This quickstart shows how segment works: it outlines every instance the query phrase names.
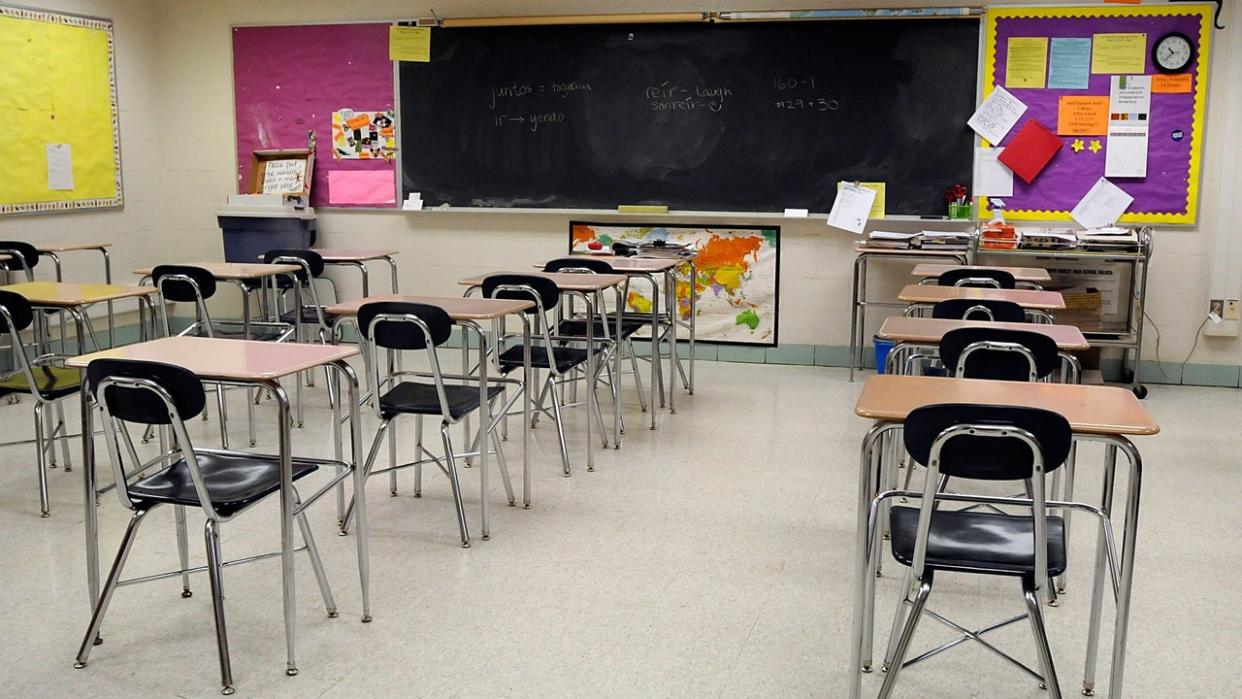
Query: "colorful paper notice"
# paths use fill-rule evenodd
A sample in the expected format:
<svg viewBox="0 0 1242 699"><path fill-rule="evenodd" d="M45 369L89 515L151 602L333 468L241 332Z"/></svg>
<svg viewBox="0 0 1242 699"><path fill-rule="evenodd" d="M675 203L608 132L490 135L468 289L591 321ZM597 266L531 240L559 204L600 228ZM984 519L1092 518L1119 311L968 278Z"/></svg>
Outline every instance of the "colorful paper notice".
<svg viewBox="0 0 1242 699"><path fill-rule="evenodd" d="M389 56L392 61L430 62L431 29L427 27L394 26L390 27L389 36Z"/></svg>
<svg viewBox="0 0 1242 699"><path fill-rule="evenodd" d="M1048 39L1044 37L1014 37L1009 39L1007 47L1005 88L1044 88L1048 55Z"/></svg>
<svg viewBox="0 0 1242 699"><path fill-rule="evenodd" d="M877 192L873 189L850 183L839 182L836 196L827 220L827 225L843 229L858 234L862 233L870 214Z"/></svg>
<svg viewBox="0 0 1242 699"><path fill-rule="evenodd" d="M991 144L999 144L1026 110L1027 106L1002 87L997 86L969 119L968 124L973 130Z"/></svg>
<svg viewBox="0 0 1242 699"><path fill-rule="evenodd" d="M334 159L379 159L392 160L395 156L396 145L395 134L395 114L392 110L382 111L355 111L351 109L342 109L332 113L332 150Z"/></svg>
<svg viewBox="0 0 1242 699"><path fill-rule="evenodd" d="M1103 135L1107 133L1109 112L1109 98L1102 96L1060 96L1058 106L1058 116L1057 135Z"/></svg>
<svg viewBox="0 0 1242 699"><path fill-rule="evenodd" d="M47 181L49 191L70 191L74 189L74 183L72 161L72 147L68 144L46 144Z"/></svg>
<svg viewBox="0 0 1242 699"><path fill-rule="evenodd" d="M1109 113L1108 134L1105 169L1105 177L1146 177L1149 139L1149 116L1152 80L1151 76L1111 76Z"/></svg>
<svg viewBox="0 0 1242 699"><path fill-rule="evenodd" d="M1145 69L1147 50L1146 33L1108 33L1093 35L1091 72L1097 74L1142 74Z"/></svg>
<svg viewBox="0 0 1242 699"><path fill-rule="evenodd" d="M1152 84L1151 91L1154 93L1191 93L1193 85L1193 76L1187 72L1182 74L1161 74L1152 76Z"/></svg>
<svg viewBox="0 0 1242 699"><path fill-rule="evenodd" d="M1050 61L1047 82L1047 87L1051 89L1087 89L1089 85L1092 47L1092 41L1088 38L1053 38L1051 42Z"/></svg>
<svg viewBox="0 0 1242 699"><path fill-rule="evenodd" d="M876 192L868 217L870 219L884 219L886 210L886 182L857 182L858 186L872 190ZM844 183L838 181L838 191Z"/></svg>
<svg viewBox="0 0 1242 699"><path fill-rule="evenodd" d="M369 205L384 206L396 204L394 171L386 169L359 171L335 170L328 172L328 203L334 205Z"/></svg>

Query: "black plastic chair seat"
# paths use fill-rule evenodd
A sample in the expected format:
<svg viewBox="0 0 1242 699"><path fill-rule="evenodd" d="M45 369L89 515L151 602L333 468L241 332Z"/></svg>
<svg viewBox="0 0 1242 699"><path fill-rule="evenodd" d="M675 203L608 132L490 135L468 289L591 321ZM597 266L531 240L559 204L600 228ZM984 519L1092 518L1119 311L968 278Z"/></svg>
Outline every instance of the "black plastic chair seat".
<svg viewBox="0 0 1242 699"><path fill-rule="evenodd" d="M319 318L314 306L303 306L301 310L301 323L305 325L313 325L317 326L319 322ZM291 310L284 313L280 316L280 320L285 323L294 324L297 320L297 311ZM327 325L331 326L338 316L324 311L322 313L324 320Z"/></svg>
<svg viewBox="0 0 1242 699"><path fill-rule="evenodd" d="M81 385L80 370L67 368L38 366L32 369L39 393L44 399L53 400L79 392ZM18 373L0 380L0 396L11 394L32 394L31 388L24 373Z"/></svg>
<svg viewBox="0 0 1242 699"><path fill-rule="evenodd" d="M265 325L258 325L252 324L249 330L249 334L245 333L244 326L240 323L220 326L213 323L212 333L215 338L236 339L248 339L258 341L276 341L289 334L292 330ZM206 329L200 326L191 336L207 337Z"/></svg>
<svg viewBox="0 0 1242 699"><path fill-rule="evenodd" d="M207 490L218 514L228 517L280 489L280 461L278 457L247 454L197 453L198 464ZM130 497L141 510L154 503L201 506L187 462L180 460L165 469L130 486L128 490ZM297 480L318 470L318 465L293 459L293 480Z"/></svg>
<svg viewBox="0 0 1242 699"><path fill-rule="evenodd" d="M564 337L586 337L588 324L586 320L575 319L562 321L555 329L554 335ZM621 325L621 338L627 338L649 324L623 318ZM597 319L593 323L594 339L601 339L605 337L604 324ZM616 333L616 322L615 317L607 325L608 336L613 337Z"/></svg>
<svg viewBox="0 0 1242 699"><path fill-rule="evenodd" d="M586 362L589 353L584 349L569 347L554 347L552 351L557 371L563 373ZM506 350L500 354L498 359L501 370L506 373L523 368L523 348L520 344ZM531 364L533 368L544 369L550 369L547 349L542 346L531 346Z"/></svg>
<svg viewBox="0 0 1242 699"><path fill-rule="evenodd" d="M402 382L381 396L380 401L381 414L384 419L390 419L399 414L409 414L440 415L442 411L435 385L415 382ZM460 385L444 385L444 392L450 416L455 421L475 410L480 406L479 390L476 386ZM489 400L502 392L502 386L489 386L487 392Z"/></svg>
<svg viewBox="0 0 1242 699"><path fill-rule="evenodd" d="M1028 516L1010 516L984 512L937 510L932 517L925 565L933 569L997 575L1027 575L1035 572L1033 518ZM920 512L918 508L894 506L890 514L892 555L901 563L908 566L913 564L916 537ZM1057 576L1064 572L1066 567L1064 523L1061 517L1047 516L1048 575Z"/></svg>

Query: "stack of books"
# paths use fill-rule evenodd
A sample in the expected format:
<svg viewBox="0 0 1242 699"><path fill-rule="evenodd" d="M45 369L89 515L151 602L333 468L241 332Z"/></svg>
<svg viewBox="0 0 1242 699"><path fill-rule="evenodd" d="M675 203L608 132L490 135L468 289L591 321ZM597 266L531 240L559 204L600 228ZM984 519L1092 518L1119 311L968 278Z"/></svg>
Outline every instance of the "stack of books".
<svg viewBox="0 0 1242 699"><path fill-rule="evenodd" d="M981 230L980 248L987 250L1014 250L1018 245L1018 236L1015 228L1011 225L999 224L990 224Z"/></svg>
<svg viewBox="0 0 1242 699"><path fill-rule="evenodd" d="M1080 247L1090 250L1119 251L1133 251L1138 249L1139 243L1137 232L1132 229L1121 227L1107 227L1109 228L1090 229L1077 232L1077 242Z"/></svg>
<svg viewBox="0 0 1242 699"><path fill-rule="evenodd" d="M929 250L941 250L950 251L965 250L969 248L973 233L962 231L934 231L924 230L919 235L919 239L922 249Z"/></svg>

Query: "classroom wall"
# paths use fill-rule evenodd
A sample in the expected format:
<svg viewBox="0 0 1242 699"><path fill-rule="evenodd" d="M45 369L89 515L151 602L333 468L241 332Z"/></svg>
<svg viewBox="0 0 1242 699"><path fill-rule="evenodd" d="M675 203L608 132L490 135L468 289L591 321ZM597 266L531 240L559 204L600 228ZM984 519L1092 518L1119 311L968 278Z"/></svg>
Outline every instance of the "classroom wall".
<svg viewBox="0 0 1242 699"><path fill-rule="evenodd" d="M20 226L27 237L84 232L110 236L136 261L151 262L223 255L214 213L235 186L230 26L245 24L381 20L429 15L432 5L441 16L464 16L689 10L825 8L836 6L919 6L916 2L853 3L824 1L734 0L724 3L677 0L609 0L588 3L551 0L465 0L447 4L384 0L348 6L326 0L153 0L67 0L58 6L109 15L117 19L127 200L125 212L62 216L0 223L0 232ZM1242 17L1227 10L1222 20L1229 28L1215 33L1200 223L1196 228L1159 230L1149 296L1150 325L1144 355L1154 360L1158 326L1163 373L1150 362L1143 374L1155 381L1182 381L1181 366L1205 313L1213 236L1225 221L1223 235L1233 235L1242 183L1236 146L1226 155L1223 146L1242 118ZM320 245L398 248L403 292L455 293L455 281L466 274L564 253L568 216L545 214L432 213L410 214L388 211L321 211ZM826 228L822 221L783 221L780 350L720 349L720 359L844 365L848 334L853 235ZM1187 382L1238 385L1242 343L1237 338L1201 338L1184 377ZM907 280L903 269L878 270L871 287L877 294L892 293ZM343 276L346 290L356 294L356 281ZM1233 293L1242 295L1242 280L1234 276ZM149 201L157 192L163 203Z"/></svg>

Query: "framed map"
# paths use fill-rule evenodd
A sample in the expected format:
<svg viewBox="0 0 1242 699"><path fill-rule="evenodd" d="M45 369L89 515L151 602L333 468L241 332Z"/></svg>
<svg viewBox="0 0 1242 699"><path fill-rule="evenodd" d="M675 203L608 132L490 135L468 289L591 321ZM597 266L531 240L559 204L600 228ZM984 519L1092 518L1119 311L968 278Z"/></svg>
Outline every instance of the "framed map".
<svg viewBox="0 0 1242 699"><path fill-rule="evenodd" d="M651 243L658 241L685 246L696 251L694 279L689 279L687 268L678 274L676 285L677 312L683 321L689 321L691 293L695 299L697 341L732 344L776 346L778 334L779 269L780 227L776 226L755 227L735 226L712 227L696 225L660 224L610 224L570 222L570 254L587 254L601 249L607 251L614 242ZM626 300L629 310L637 312L651 312L650 290L639 284L633 284Z"/></svg>

